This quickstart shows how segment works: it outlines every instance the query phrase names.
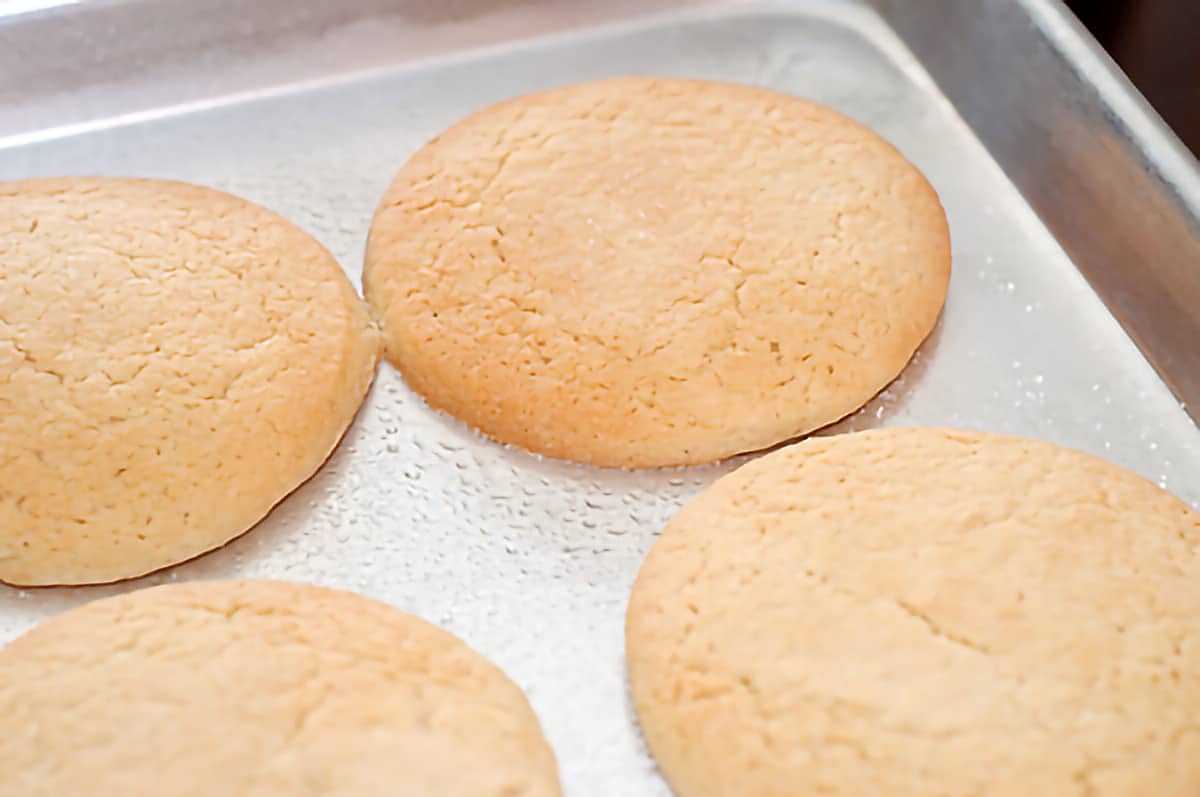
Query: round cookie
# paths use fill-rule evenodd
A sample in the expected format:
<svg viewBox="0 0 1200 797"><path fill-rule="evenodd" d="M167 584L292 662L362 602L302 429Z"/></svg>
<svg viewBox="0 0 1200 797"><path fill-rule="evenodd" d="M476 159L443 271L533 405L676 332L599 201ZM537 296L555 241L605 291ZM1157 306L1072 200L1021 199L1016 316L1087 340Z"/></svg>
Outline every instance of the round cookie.
<svg viewBox="0 0 1200 797"><path fill-rule="evenodd" d="M246 797L448 795L459 797L557 797L561 794L553 754L523 693L496 667L448 633L386 605L351 593L271 581L230 581L168 585L101 600L63 614L0 650L0 793L30 797L167 794L176 797L239 795Z"/></svg>
<svg viewBox="0 0 1200 797"><path fill-rule="evenodd" d="M156 180L66 178L0 182L0 580L21 585L98 583L138 576L216 548L248 529L322 464L346 429L369 387L380 348L380 336L337 262L316 240L275 214L227 193L188 184Z"/></svg>
<svg viewBox="0 0 1200 797"><path fill-rule="evenodd" d="M493 438L548 455L605 466L642 467L700 463L763 448L834 422L858 408L895 377L933 327L945 298L950 270L949 233L937 195L916 168L876 134L828 108L780 93L746 86L679 79L623 78L561 88L497 104L468 117L425 145L399 172L376 213L366 250L365 295L383 322L388 357L431 405L464 420Z"/></svg>
<svg viewBox="0 0 1200 797"><path fill-rule="evenodd" d="M1115 797L1200 794L1200 514L1150 483L1103 460L1042 442L964 431L899 429L815 439L766 455L718 481L676 515L649 553L636 582L627 614L627 655L634 702L651 749L678 797L796 795L1081 795Z"/></svg>

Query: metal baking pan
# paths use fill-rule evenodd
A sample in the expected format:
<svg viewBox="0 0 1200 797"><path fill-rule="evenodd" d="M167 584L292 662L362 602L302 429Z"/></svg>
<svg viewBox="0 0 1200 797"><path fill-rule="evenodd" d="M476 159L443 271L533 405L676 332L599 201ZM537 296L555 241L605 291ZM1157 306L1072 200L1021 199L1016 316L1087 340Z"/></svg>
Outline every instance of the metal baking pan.
<svg viewBox="0 0 1200 797"><path fill-rule="evenodd" d="M747 2L512 0L349 0L321 3L154 0L65 2L0 0L0 107L0 178L82 173L171 177L214 185L263 203L306 227L331 248L357 282L369 216L393 173L416 147L454 120L487 103L552 85L621 74L652 73L741 81L803 95L840 109L888 137L930 176L950 214L955 270L942 323L897 383L831 432L898 424L953 425L1035 436L1094 452L1139 472L1196 504L1200 499L1200 432L1186 410L1200 407L1200 177L1197 164L1056 0L830 0ZM667 795L639 738L625 688L622 629L627 592L647 547L678 505L739 462L673 471L611 472L541 459L482 440L463 426L428 409L386 364L358 420L327 466L249 534L215 553L149 578L112 587L23 591L0 587L0 643L70 605L165 580L228 577L275 577L344 587L384 600L449 628L506 669L528 692L558 755L569 795Z"/></svg>

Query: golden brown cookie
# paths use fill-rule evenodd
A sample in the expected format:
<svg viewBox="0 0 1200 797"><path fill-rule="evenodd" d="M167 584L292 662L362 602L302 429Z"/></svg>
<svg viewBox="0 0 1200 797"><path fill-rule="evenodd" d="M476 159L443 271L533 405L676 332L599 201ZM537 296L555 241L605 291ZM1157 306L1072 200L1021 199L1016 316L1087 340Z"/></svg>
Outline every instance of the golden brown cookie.
<svg viewBox="0 0 1200 797"><path fill-rule="evenodd" d="M379 334L337 262L317 241L279 216L241 199L209 188L158 180L66 178L0 182L0 580L22 585L96 583L141 575L216 548L249 528L320 466L345 431L367 390L379 354Z"/></svg>
<svg viewBox="0 0 1200 797"><path fill-rule="evenodd" d="M638 576L627 614L627 652L633 696L646 738L678 797L759 797L785 795L944 795L1133 797L1200 793L1200 514L1152 484L1104 460L1042 442L973 432L920 429L893 429L809 440L758 459L715 483L674 518L650 552Z"/></svg>
<svg viewBox="0 0 1200 797"><path fill-rule="evenodd" d="M949 233L937 196L918 170L877 134L827 108L788 95L747 86L666 78L626 78L566 87L504 102L467 117L419 150L398 174L376 213L367 249L364 281L367 297L384 324L388 357L429 402L497 439L541 453L600 465L637 467L699 463L769 446L831 423L854 411L895 377L936 323L950 274Z"/></svg>
<svg viewBox="0 0 1200 797"><path fill-rule="evenodd" d="M157 587L99 601L62 614L0 650L0 793L16 797L73 797L77 795L128 795L276 797L383 797L441 795L460 797L560 797L555 758L523 693L500 670L450 634L381 603L346 592L270 581L217 581Z"/></svg>

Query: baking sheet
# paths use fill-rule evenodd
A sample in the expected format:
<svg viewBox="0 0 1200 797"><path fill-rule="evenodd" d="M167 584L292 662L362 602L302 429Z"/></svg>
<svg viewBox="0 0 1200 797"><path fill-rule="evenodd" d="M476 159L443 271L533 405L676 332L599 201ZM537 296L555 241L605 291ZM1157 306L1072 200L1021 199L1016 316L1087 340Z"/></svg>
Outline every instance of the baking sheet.
<svg viewBox="0 0 1200 797"><path fill-rule="evenodd" d="M621 74L663 74L747 82L817 99L861 120L891 140L928 175L949 210L955 268L943 321L898 382L828 433L891 425L950 425L1029 435L1097 453L1148 477L1196 505L1200 502L1200 431L982 145L891 30L867 8L851 2L746 3L713 9L682 9L639 21L571 33L301 86L80 128L75 134L0 140L0 178L77 173L168 177L210 184L263 203L307 228L333 251L359 285L363 247L371 212L395 170L426 139L468 112L493 101L553 85ZM498 663L527 691L557 753L568 795L668 795L640 740L625 686L622 631L626 596L642 557L665 522L684 501L737 464L651 472L607 471L541 459L482 440L459 423L429 410L385 364L363 410L327 466L250 533L215 553L146 579L110 587L21 591L0 586L0 643L81 602L166 581L234 577L271 577L343 587L380 599L445 626Z"/></svg>

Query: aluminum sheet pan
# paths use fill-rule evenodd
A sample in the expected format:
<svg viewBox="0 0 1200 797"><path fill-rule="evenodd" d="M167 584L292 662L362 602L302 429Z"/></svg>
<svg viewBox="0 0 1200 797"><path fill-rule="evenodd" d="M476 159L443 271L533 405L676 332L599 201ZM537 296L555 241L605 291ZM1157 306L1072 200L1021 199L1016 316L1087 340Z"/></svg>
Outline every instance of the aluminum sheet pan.
<svg viewBox="0 0 1200 797"><path fill-rule="evenodd" d="M121 72L101 58L77 84L44 85L0 114L0 178L77 173L170 177L210 184L256 200L301 224L329 246L358 284L369 216L395 170L420 144L459 117L490 102L553 85L621 74L660 74L742 81L814 98L857 118L890 139L930 176L950 214L955 268L943 320L899 381L831 432L895 425L952 425L1034 436L1104 455L1196 503L1200 501L1200 430L1018 188L1017 144L993 157L972 128L923 65L939 63L938 36L903 38L891 25L900 4L847 2L740 2L701 7L680 3L625 21L560 14L562 2L522 3L543 36L437 54L390 52L388 25L420 25L412 20L322 22L308 43L295 27L260 50L232 38L225 58L184 56L165 65L133 52L155 69ZM678 506L739 461L709 467L645 472L609 471L545 460L483 440L459 423L429 410L385 364L363 410L329 464L250 533L217 552L145 579L111 587L29 590L0 587L0 642L84 601L165 581L229 577L272 577L336 586L373 596L441 624L499 663L528 693L556 750L567 792L576 795L668 795L640 739L626 692L622 631L627 594L646 549ZM105 14L127 14L128 3L90 9L96 47L102 47ZM0 22L0 40L48 25L33 17ZM331 40L344 50L346 62L313 47ZM1023 53L1014 49L1011 61L988 69L1024 69ZM1046 155L1032 126L1025 149ZM949 13L945 23L971 26L970 15ZM20 85L0 84L0 96L17 97ZM1007 8L1051 7L1021 0ZM979 128L996 149L995 128ZM330 75L315 81L313 62ZM162 106L135 107L154 96ZM963 76L949 92L961 98Z"/></svg>

